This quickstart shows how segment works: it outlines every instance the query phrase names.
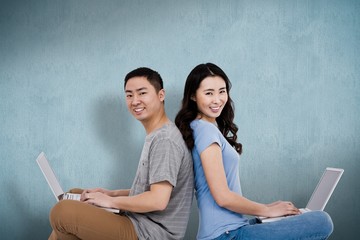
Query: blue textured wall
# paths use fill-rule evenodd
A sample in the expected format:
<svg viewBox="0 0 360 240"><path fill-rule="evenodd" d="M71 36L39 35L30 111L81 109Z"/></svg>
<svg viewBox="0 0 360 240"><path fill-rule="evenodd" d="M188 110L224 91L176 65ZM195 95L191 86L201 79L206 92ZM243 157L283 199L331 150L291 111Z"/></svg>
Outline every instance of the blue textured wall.
<svg viewBox="0 0 360 240"><path fill-rule="evenodd" d="M143 141L144 131L141 125L128 114L124 102L122 79L127 72L139 66L150 66L162 74L167 92L166 108L172 120L178 109L185 79L190 70L199 63L214 62L226 71L233 83L232 97L236 104L236 121L239 127L239 137L245 148L240 169L244 194L255 201L268 202L280 199L293 201L300 206L305 205L323 170L328 166L345 168L345 173L326 209L334 219L335 229L331 239L355 239L360 233L355 215L360 213L359 178L360 162L360 13L360 2L347 0L329 1L156 1L40 1L8 1L0 2L0 193L0 239L46 239L50 232L48 213L55 201L34 159L41 151L45 151L64 188L87 187L127 188L131 185ZM197 231L197 214L195 204L186 239L194 239Z"/></svg>

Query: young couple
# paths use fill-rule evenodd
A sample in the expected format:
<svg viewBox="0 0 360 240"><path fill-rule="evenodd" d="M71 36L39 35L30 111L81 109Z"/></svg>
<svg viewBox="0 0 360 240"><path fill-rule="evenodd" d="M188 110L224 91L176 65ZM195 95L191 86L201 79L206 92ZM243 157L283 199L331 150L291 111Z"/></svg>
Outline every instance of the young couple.
<svg viewBox="0 0 360 240"><path fill-rule="evenodd" d="M81 201L65 200L61 201L54 206L50 214L50 221L53 231L49 239L124 239L128 240L143 239L166 240L184 238L192 202L194 181L200 219L197 239L327 239L333 229L331 218L325 212L317 211L302 214L291 202L280 201L268 204L257 203L242 196L239 178L239 156L242 151L242 145L237 142L237 127L234 121L234 107L230 95L231 84L224 71L213 63L197 65L190 73L186 80L181 108L176 117L175 124L169 120L164 109L165 93L161 77L157 72L147 68L138 68L127 74L124 83L124 88L128 110L144 127L146 131L145 141L135 178L131 189L111 190L100 188L84 190L76 189L71 192L81 192ZM294 215L279 221L267 223L259 223L243 215L271 217ZM116 208L121 210L120 214L111 213L95 206Z"/></svg>

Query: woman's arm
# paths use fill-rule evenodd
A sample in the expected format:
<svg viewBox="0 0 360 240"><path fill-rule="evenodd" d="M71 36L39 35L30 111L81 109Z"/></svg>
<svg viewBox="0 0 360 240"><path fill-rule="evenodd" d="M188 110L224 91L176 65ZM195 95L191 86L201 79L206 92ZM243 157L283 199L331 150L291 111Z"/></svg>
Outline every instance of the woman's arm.
<svg viewBox="0 0 360 240"><path fill-rule="evenodd" d="M218 144L214 143L204 150L200 155L201 160L207 182L211 193L214 199L219 206L230 210L234 212L250 215L269 217L298 214L299 211L292 203L280 201L272 204L263 204L252 201L230 190L227 183L223 162L221 149Z"/></svg>

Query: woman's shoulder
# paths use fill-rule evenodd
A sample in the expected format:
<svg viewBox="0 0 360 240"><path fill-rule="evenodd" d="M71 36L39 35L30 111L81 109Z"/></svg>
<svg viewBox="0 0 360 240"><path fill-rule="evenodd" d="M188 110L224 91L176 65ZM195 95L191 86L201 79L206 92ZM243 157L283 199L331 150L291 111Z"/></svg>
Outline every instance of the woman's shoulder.
<svg viewBox="0 0 360 240"><path fill-rule="evenodd" d="M215 131L219 131L217 127L214 124L207 121L205 121L201 119L196 119L192 121L190 125L193 131L196 132L211 131L209 132Z"/></svg>
<svg viewBox="0 0 360 240"><path fill-rule="evenodd" d="M212 123L204 120L199 119L192 121L192 124L194 143L197 150L200 153L210 145L213 143L217 143L221 146L223 146L224 140L223 142L223 137L221 133L215 124Z"/></svg>

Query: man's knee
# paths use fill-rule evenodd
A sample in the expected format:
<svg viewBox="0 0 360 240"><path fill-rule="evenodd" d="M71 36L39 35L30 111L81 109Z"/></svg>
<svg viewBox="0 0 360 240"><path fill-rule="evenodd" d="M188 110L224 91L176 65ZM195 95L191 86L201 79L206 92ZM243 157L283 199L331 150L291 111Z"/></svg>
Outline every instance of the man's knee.
<svg viewBox="0 0 360 240"><path fill-rule="evenodd" d="M76 202L71 200L63 200L59 202L51 209L49 217L50 220L50 224L54 227L59 226L61 222L62 219L65 219L69 217L69 216L72 212L75 206Z"/></svg>
<svg viewBox="0 0 360 240"><path fill-rule="evenodd" d="M84 189L78 188L72 188L74 189L70 189L69 192L69 193L80 194L84 191Z"/></svg>

